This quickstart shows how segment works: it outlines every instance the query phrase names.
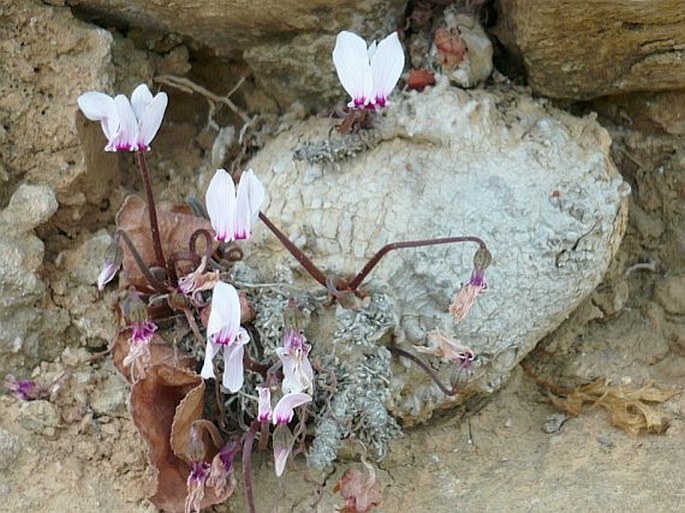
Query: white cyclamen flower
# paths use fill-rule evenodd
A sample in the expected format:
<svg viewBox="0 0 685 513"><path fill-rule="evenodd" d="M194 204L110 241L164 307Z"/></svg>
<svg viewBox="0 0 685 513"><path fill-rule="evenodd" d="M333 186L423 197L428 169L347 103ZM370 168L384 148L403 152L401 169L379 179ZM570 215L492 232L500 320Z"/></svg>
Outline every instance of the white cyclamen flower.
<svg viewBox="0 0 685 513"><path fill-rule="evenodd" d="M381 108L386 106L388 96L397 83L403 70L405 61L403 49L396 32L391 34L381 41L378 45L374 42L367 48L366 42L360 37L352 32L343 31L338 34L333 52L333 60L339 78L343 87L353 99L347 105L352 108Z"/></svg>
<svg viewBox="0 0 685 513"><path fill-rule="evenodd" d="M231 285L224 282L218 282L214 287L210 314L207 329L208 342L206 347L204 363L200 374L204 379L215 378L213 360L214 356L223 350L224 367L222 385L234 394L242 387L244 381L243 372L243 361L244 345L249 342L249 336L246 330L240 326L241 315L239 298L236 289Z"/></svg>
<svg viewBox="0 0 685 513"><path fill-rule="evenodd" d="M105 146L105 151L148 151L150 143L157 133L160 127L168 101L167 94L162 92L153 96L146 84L140 84L134 91L130 100L125 95L118 95L113 98L101 92L88 92L81 95L77 101L80 109L89 120L101 122L102 129L109 143Z"/></svg>
<svg viewBox="0 0 685 513"><path fill-rule="evenodd" d="M235 240L248 239L251 235L251 225L256 221L265 193L265 188L250 168L242 174L236 191L232 178L228 172L223 169L217 170L208 187L205 198L206 206L215 235L216 240L220 242L229 242Z"/></svg>

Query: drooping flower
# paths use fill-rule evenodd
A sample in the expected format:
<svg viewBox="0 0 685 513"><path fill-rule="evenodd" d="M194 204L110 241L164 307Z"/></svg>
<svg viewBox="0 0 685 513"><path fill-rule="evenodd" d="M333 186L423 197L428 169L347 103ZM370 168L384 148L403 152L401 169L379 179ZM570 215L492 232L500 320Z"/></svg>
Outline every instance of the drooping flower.
<svg viewBox="0 0 685 513"><path fill-rule="evenodd" d="M276 349L277 354L282 363L284 378L282 384L282 390L284 394L306 391L311 394L313 390L313 381L314 377L313 370L308 358L311 346L305 342L304 336L294 329L286 329L284 333L283 342L284 347Z"/></svg>
<svg viewBox="0 0 685 513"><path fill-rule="evenodd" d="M123 313L128 322L128 327L131 331L131 335L129 338L129 350L123 361L123 366L131 366L131 380L135 382L146 377L146 369L150 366L151 356L149 345L153 338L155 332L158 328L156 324L148 319L147 307L135 289L131 289L122 306Z"/></svg>
<svg viewBox="0 0 685 513"><path fill-rule="evenodd" d="M216 241L223 242L246 239L251 236L251 225L256 221L265 193L263 185L254 174L253 170L249 169L242 174L236 190L233 180L229 173L223 169L217 170L208 187L205 198L206 206L215 235Z"/></svg>
<svg viewBox="0 0 685 513"><path fill-rule="evenodd" d="M204 363L200 375L205 379L214 378L213 357L223 349L224 369L222 383L225 388L234 393L242 387L244 381L243 370L243 362L244 346L250 339L246 330L240 326L241 311L239 298L236 289L230 284L223 282L218 282L214 287L210 314L207 329L208 342L206 347Z"/></svg>
<svg viewBox="0 0 685 513"><path fill-rule="evenodd" d="M304 393L290 393L283 396L278 402L276 406L271 413L272 423L277 426L274 431L272 441L274 456L276 475L280 477L284 470L287 459L291 453L294 445L295 439L287 424L291 421L294 415L294 408L310 402L313 398L309 395ZM262 408L262 394L260 390L260 411ZM268 407L270 411L270 401Z"/></svg>
<svg viewBox="0 0 685 513"><path fill-rule="evenodd" d="M161 124L168 101L167 94L162 92L153 96L146 84L140 84L134 91L130 100L125 95L118 95L113 98L103 93L93 91L82 94L77 101L80 109L89 120L101 122L102 129L108 141L104 151L146 151L150 149L150 143L157 133Z"/></svg>
<svg viewBox="0 0 685 513"><path fill-rule="evenodd" d="M111 281L116 275L123 261L123 254L119 244L120 236L120 231L117 230L114 235L112 241L107 248L105 252L105 263L98 277L97 284L99 292L100 291L104 290L105 285Z"/></svg>
<svg viewBox="0 0 685 513"><path fill-rule="evenodd" d="M294 408L310 402L313 398L308 394L299 392L297 393L289 393L284 395L278 402L273 410L272 421L274 425L279 424L286 424L290 422L294 415Z"/></svg>
<svg viewBox="0 0 685 513"><path fill-rule="evenodd" d="M240 446L236 440L234 439L228 441L225 445L213 458L209 477L207 480L207 485L214 488L218 496L224 496L229 486L231 491L236 485L233 463L236 456L240 450Z"/></svg>
<svg viewBox="0 0 685 513"><path fill-rule="evenodd" d="M478 295L487 289L487 283L485 279L485 271L492 261L492 256L489 250L485 246L481 246L476 252L473 260L474 264L474 268L469 282L458 291L452 303L449 308L449 312L454 316L456 322L463 320L468 314L473 306Z"/></svg>
<svg viewBox="0 0 685 513"><path fill-rule="evenodd" d="M475 358L475 354L471 349L446 336L438 330L433 330L428 333L428 338L431 343L429 347L423 346L413 346L419 352L428 354L451 361L456 362L460 368L469 369Z"/></svg>
<svg viewBox="0 0 685 513"><path fill-rule="evenodd" d="M213 289L220 279L220 274L218 270L206 272L207 264L207 258L204 254L199 265L195 270L179 279L178 286L179 292L191 298L196 300L199 292Z"/></svg>
<svg viewBox="0 0 685 513"><path fill-rule="evenodd" d="M343 31L338 34L333 52L333 61L339 78L343 87L353 99L347 105L354 109L365 108L373 109L386 107L387 103L387 98L397 83L403 70L405 61L403 48L395 31L381 41L378 45L374 42L367 48L366 42L360 37L352 32Z"/></svg>
<svg viewBox="0 0 685 513"><path fill-rule="evenodd" d="M187 493L185 505L185 513L201 513L201 504L205 494L205 488L206 482L210 474L210 465L205 462L206 449L199 429L194 422L190 429L190 435L186 451L186 455L190 463L190 471L187 480Z"/></svg>

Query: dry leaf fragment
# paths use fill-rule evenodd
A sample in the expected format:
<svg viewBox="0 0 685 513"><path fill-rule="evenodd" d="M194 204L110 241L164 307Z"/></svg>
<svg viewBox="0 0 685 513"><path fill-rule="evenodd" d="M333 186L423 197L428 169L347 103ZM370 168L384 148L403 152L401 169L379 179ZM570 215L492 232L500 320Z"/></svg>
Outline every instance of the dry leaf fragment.
<svg viewBox="0 0 685 513"><path fill-rule="evenodd" d="M643 433L663 434L668 427L669 423L668 418L657 410L652 404L664 402L681 392L674 388L658 388L654 382L649 382L639 389L621 386L611 386L606 379L597 379L590 383L574 389L564 397L558 397L550 394L550 398L555 406L573 417L581 414L585 405L589 403L593 406L601 406L609 412L611 424L624 430L634 436Z"/></svg>

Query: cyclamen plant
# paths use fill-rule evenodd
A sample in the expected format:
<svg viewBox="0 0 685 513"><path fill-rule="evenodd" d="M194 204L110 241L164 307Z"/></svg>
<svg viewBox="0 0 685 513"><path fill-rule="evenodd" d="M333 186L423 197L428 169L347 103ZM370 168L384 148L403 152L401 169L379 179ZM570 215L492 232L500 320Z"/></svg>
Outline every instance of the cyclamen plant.
<svg viewBox="0 0 685 513"><path fill-rule="evenodd" d="M276 475L282 476L297 439L302 443L307 412L315 407L315 371L308 357L312 348L292 315L286 319L280 347L256 362L246 349L258 342L243 325L248 316L238 288L226 280L228 265L215 249L250 238L257 220L261 220L321 287L325 287L332 301L351 308L366 294L360 288L365 279L386 254L394 250L463 242L478 244L471 281L458 293L451 308L457 322L465 317L479 293L485 290L484 272L492 260L486 245L479 237L467 236L393 242L381 248L356 275L347 278L322 272L260 209L267 192L252 169L244 170L237 182L225 169L217 169L204 195L209 228L198 228L188 239L188 250L179 247L171 254L165 254L158 214L145 155L160 127L169 100L164 92L153 95L144 83L135 89L130 99L123 95L111 97L97 91L80 95L78 105L88 119L100 122L107 141L104 151L135 152L146 195L150 240L155 253L152 261L146 261L124 228L117 228L96 285L101 290L115 277L123 262L122 241L146 281L145 291L129 285L121 309L129 333L127 353L123 360L133 384L146 380L152 363L151 345L161 331L158 319L181 311L196 339L198 352L204 347L204 357L199 372L202 379L215 382L215 396L239 394L255 398L248 429L242 429L218 419L230 439L226 444L214 423L200 418L192 422L188 435L186 512L200 511L209 486L219 495L232 492L234 460L242 445L243 476L249 511L255 511L250 475L252 447L258 436L260 448L265 448L271 431ZM341 83L352 99L348 105L353 110L371 111L385 108L404 67L404 54L397 32L368 47L360 37L347 31L339 33L332 56ZM465 368L475 359L472 351L439 334L431 336L437 347L418 350L434 356L445 358ZM388 349L395 355L409 358L426 371L446 393L453 396L457 390L443 386L429 365L405 349L393 345ZM217 452L211 460L202 433L208 433ZM247 372L262 385L245 390ZM204 240L204 252L197 252L197 241ZM197 323L207 320L204 335ZM272 395L279 396L272 408ZM296 415L301 421L293 426Z"/></svg>

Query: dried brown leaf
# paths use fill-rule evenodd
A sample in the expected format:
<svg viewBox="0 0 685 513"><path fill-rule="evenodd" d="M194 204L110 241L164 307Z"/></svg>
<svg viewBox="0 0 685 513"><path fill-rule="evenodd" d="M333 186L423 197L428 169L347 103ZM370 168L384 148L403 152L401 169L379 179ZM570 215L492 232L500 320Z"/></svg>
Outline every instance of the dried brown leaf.
<svg viewBox="0 0 685 513"><path fill-rule="evenodd" d="M175 253L188 250L190 237L197 229L205 229L213 233L210 222L206 219L194 216L190 208L184 205L177 205L166 202L159 202L157 206L157 215L163 251L166 258ZM125 231L140 254L144 262L149 266L155 264L155 255L150 230L149 220L146 203L142 198L136 195L128 195L116 216L116 227ZM123 255L123 270L127 284L136 287L139 291L148 290L149 286L147 282L126 245L122 243ZM193 270L189 265L185 270L179 265L179 275L187 274Z"/></svg>
<svg viewBox="0 0 685 513"><path fill-rule="evenodd" d="M639 388L633 388L622 386L612 386L604 379L598 379L588 384L575 388L564 397L551 396L552 402L563 411L572 416L579 416L587 404L604 407L609 413L611 423L634 436L643 433L662 434L668 427L669 423L668 418L656 409L653 405L666 401L681 392L674 388L659 388L652 381Z"/></svg>
<svg viewBox="0 0 685 513"><path fill-rule="evenodd" d="M200 401L204 387L202 378L193 372L164 364L156 364L148 369L146 378L139 381L131 387L131 411L134 422L150 449L149 457L155 470L156 492L149 500L159 509L171 513L184 513L187 493L187 480L190 469L188 464L173 451L171 443L173 430L179 444L190 435L181 431L189 429L191 422L200 416L201 410L197 405L199 397ZM213 488L207 488L201 503L202 508L221 503L230 495L231 490L218 497ZM186 402L189 395L191 399Z"/></svg>

